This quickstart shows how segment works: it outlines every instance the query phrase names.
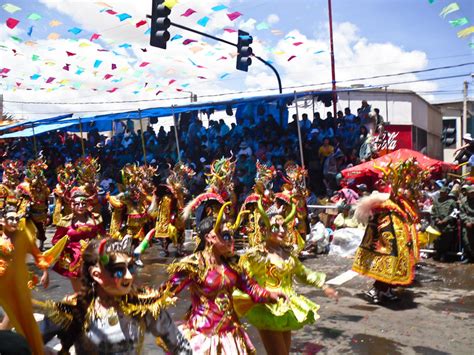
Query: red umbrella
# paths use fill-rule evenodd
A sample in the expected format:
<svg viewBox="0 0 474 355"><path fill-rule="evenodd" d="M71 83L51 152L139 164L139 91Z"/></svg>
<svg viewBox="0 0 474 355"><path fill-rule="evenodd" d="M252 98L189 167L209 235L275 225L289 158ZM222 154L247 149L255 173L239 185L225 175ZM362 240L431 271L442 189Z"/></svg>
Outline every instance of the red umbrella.
<svg viewBox="0 0 474 355"><path fill-rule="evenodd" d="M404 161L410 158L415 158L422 168L427 170L434 171L456 169L457 165L448 163L428 157L416 151L403 148L373 160L342 170L343 177L347 179L353 179L366 176L382 177L383 173L374 166L386 167L389 163L393 164L400 161Z"/></svg>

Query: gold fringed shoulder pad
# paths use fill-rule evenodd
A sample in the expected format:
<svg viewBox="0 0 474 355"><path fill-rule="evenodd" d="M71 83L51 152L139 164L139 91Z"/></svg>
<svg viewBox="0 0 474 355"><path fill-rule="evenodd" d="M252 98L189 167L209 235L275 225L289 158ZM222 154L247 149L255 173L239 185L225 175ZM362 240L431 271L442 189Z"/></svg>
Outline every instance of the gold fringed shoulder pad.
<svg viewBox="0 0 474 355"><path fill-rule="evenodd" d="M61 327L65 328L69 327L72 322L73 318L73 311L77 304L77 298L71 298L68 300L59 302L47 301L41 301L33 300L33 305L38 308L53 322Z"/></svg>
<svg viewBox="0 0 474 355"><path fill-rule="evenodd" d="M56 225L58 227L62 227L67 228L71 226L73 217L73 214L68 214L68 215L61 217L61 218Z"/></svg>
<svg viewBox="0 0 474 355"><path fill-rule="evenodd" d="M162 309L174 304L175 299L171 297L168 288L160 292L157 290L149 288L143 288L136 294L132 295L128 295L121 300L119 306L124 314L134 317L143 317L149 313L156 319L159 315Z"/></svg>
<svg viewBox="0 0 474 355"><path fill-rule="evenodd" d="M197 252L190 255L179 260L174 262L168 266L167 270L169 274L172 274L180 272L184 272L188 274L192 278L198 278L199 280L203 280L207 273L207 269L205 259L201 252Z"/></svg>

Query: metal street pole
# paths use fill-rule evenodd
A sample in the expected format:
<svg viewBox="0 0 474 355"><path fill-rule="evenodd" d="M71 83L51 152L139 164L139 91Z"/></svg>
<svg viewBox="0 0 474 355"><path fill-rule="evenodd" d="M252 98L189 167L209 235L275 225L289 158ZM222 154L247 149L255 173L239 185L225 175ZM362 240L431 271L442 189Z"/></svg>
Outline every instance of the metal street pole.
<svg viewBox="0 0 474 355"><path fill-rule="evenodd" d="M461 123L461 139L467 131L467 108L468 88L468 82L464 80L463 87L463 111ZM461 146L462 144L462 139L461 141Z"/></svg>
<svg viewBox="0 0 474 355"><path fill-rule="evenodd" d="M333 33L332 18L332 7L331 0L328 0L329 23L330 37L330 52L331 60L332 82L332 93L333 109L334 125L335 125L337 114L337 108L336 103L337 99L336 84L335 63L334 54Z"/></svg>

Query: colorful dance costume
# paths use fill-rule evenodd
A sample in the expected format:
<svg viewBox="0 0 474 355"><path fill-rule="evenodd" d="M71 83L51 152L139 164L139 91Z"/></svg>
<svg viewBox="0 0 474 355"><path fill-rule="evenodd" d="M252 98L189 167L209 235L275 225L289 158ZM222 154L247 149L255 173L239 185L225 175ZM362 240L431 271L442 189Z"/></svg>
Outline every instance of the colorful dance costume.
<svg viewBox="0 0 474 355"><path fill-rule="evenodd" d="M416 228L418 217L414 203L429 172L422 171L415 159L410 159L404 162L398 163L394 168L390 165L386 168L377 167L384 172L384 181L390 184L391 193L374 193L370 196L361 199L356 206L355 216L359 222L367 224L365 234L356 253L352 269L360 274L371 277L380 283L391 286L411 285L415 275L415 265L419 257L418 235Z"/></svg>
<svg viewBox="0 0 474 355"><path fill-rule="evenodd" d="M155 197L149 208L149 213L152 218L156 218L155 227L153 231L155 238L159 238L163 240L163 247L166 253L168 253L168 247L170 240L178 250L178 254L182 252L182 245L184 241L184 236L185 224L181 213L184 207L184 197L187 193L185 182L186 178L191 177L196 173L183 163L179 162L170 171L170 175L168 176L166 185L159 185L155 193Z"/></svg>
<svg viewBox="0 0 474 355"><path fill-rule="evenodd" d="M234 203L236 201L236 197L233 191L233 177L236 162L232 161L233 157L227 158L223 158L213 161L210 167L210 173L206 174L207 178L206 179L207 185L206 190L188 203L183 210L183 216L184 220L188 220L193 213L196 218L196 224L198 225L200 221L207 217L212 216L216 217L220 209L225 202L230 201Z"/></svg>
<svg viewBox="0 0 474 355"><path fill-rule="evenodd" d="M239 320L233 306L232 292L236 288L249 295L253 302L258 303L269 302L269 292L259 286L256 282L245 275L236 271L236 265L224 264L219 267L210 265L208 251L204 250L193 254L169 266L168 271L171 275L168 282L161 287L172 296L176 295L188 286L190 290L192 303L191 308L187 315L184 323L180 328L183 333L190 341L194 352L198 354L255 354L255 349Z"/></svg>
<svg viewBox="0 0 474 355"><path fill-rule="evenodd" d="M105 235L105 231L102 224L102 217L98 214L92 212L91 216L93 223L89 224L77 225L72 223L74 216L73 214L63 217L58 223L56 232L52 239L52 244L54 245L66 235L68 241L59 259L52 269L62 275L69 278L77 278L80 276L81 266L81 255L88 242L92 239Z"/></svg>
<svg viewBox="0 0 474 355"><path fill-rule="evenodd" d="M45 230L45 226L48 216L48 200L50 192L43 172L47 169L47 165L40 159L36 160L28 161L26 172L25 181L17 186L17 192L22 200L20 210L24 214L28 214L38 230L37 233L36 238L43 243L46 239Z"/></svg>
<svg viewBox="0 0 474 355"><path fill-rule="evenodd" d="M263 232L260 226L260 214L257 208L257 202L262 199L263 208L269 208L273 202L272 182L276 175L275 167L268 167L264 164L261 164L257 159L256 166L257 174L256 172L255 184L253 188L253 193L248 196L247 197L241 207L241 211L249 211L248 215L244 217L241 230L244 234L248 236L248 241L250 248L258 245L263 241L264 237Z"/></svg>
<svg viewBox="0 0 474 355"><path fill-rule="evenodd" d="M124 296L118 300L118 307L110 308L106 310L101 309L100 304L94 296L88 304L86 313L79 323L77 317L79 305L76 298L61 302L35 302L45 312L47 317L41 325L41 330L47 341L55 335L61 337L61 333L72 332L76 335L73 340L76 354L143 354L144 333L148 332L157 338L157 343L172 354L191 354L189 343L177 329L168 313L163 309L170 304L157 291L149 289L143 289L131 295Z"/></svg>
<svg viewBox="0 0 474 355"><path fill-rule="evenodd" d="M142 240L145 236L145 225L151 221L148 211L152 197L148 187L152 178L152 172L146 167L141 167L129 164L122 169L122 182L123 192L116 196L107 195L107 199L113 210L110 228L110 235L114 238L121 239L127 235L138 241Z"/></svg>
<svg viewBox="0 0 474 355"><path fill-rule="evenodd" d="M21 161L6 160L2 163L3 173L2 182L0 185L0 213L3 211L8 199L16 197L16 187L20 184L21 180L21 172L23 168Z"/></svg>
<svg viewBox="0 0 474 355"><path fill-rule="evenodd" d="M274 299L272 294L260 286L246 274L239 271L238 267L230 262L212 263L213 252L210 245L206 248L170 265L167 270L171 275L169 279L161 288L164 293L173 297L179 293L188 286L190 291L192 304L184 322L180 327L183 333L190 342L195 353L208 355L227 354L255 354L255 349L240 322L234 310L232 293L235 289L239 289L251 298L253 302L258 303L268 302ZM215 234L220 234L224 211L231 203L227 202L220 208L214 228ZM235 224L226 223L226 233L233 234L240 224L241 218L239 213Z"/></svg>
<svg viewBox="0 0 474 355"><path fill-rule="evenodd" d="M71 190L76 182L76 168L73 164L69 162L64 165L65 166L57 168L57 180L58 182L53 192L55 196L55 205L52 218L52 222L55 226L60 222L61 218L68 215L72 212L69 202L70 198L69 194Z"/></svg>
<svg viewBox="0 0 474 355"><path fill-rule="evenodd" d="M293 286L295 276L300 282L318 287L323 287L326 277L324 273L312 271L306 268L292 252L293 242L292 238L289 234L284 246L288 249L288 258L273 258L267 251L264 243L251 249L240 258L239 265L248 275L256 280L259 285L270 291L284 293L287 297L287 301L280 299L278 303L259 305L252 304L246 296L238 292L234 294L235 308L240 317L245 316L249 323L260 329L275 331L288 331L300 329L307 324L313 323L319 317L317 313L319 306L303 296L297 294ZM272 227L266 214L259 201L259 208L267 233ZM291 213L285 218L284 225L292 225L296 212L296 207L293 203Z"/></svg>
<svg viewBox="0 0 474 355"><path fill-rule="evenodd" d="M21 218L18 228L13 237L13 242L0 236L0 306L4 309L16 331L24 336L27 340L31 349L34 354L43 354L43 343L33 312L30 290L28 286L30 275L26 262L27 253L33 255L36 265L42 270L46 270L56 259L61 252L66 242L66 237L57 243L55 247L42 254L36 246L36 228L32 221Z"/></svg>

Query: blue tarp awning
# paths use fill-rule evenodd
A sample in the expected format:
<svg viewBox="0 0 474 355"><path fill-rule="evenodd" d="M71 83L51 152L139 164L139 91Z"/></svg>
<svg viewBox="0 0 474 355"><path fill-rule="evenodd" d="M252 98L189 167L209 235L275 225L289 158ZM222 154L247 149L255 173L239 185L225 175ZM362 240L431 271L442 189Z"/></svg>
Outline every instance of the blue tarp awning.
<svg viewBox="0 0 474 355"><path fill-rule="evenodd" d="M76 117L72 118L72 114L39 120L24 121L19 123L0 128L0 132L19 126L28 126L35 125L35 135L49 131L68 128L69 131L79 132L78 124L82 124L82 128L84 132L88 132L94 127L101 131L110 130L110 125L104 123L106 122L129 119L134 120L142 118L157 117L167 117L187 112L206 111L211 112L212 110L219 111L226 110L229 106L233 108L238 108L250 104L261 104L276 103L283 106L292 101L295 97L299 98L307 96L333 95L331 91L306 91L302 92L262 96L238 98L216 102L198 103L177 106L153 108L101 115L80 118ZM18 131L16 136L9 134L1 135L0 138L9 138L28 137L33 135L32 130L28 130ZM89 123L95 123L93 126Z"/></svg>
<svg viewBox="0 0 474 355"><path fill-rule="evenodd" d="M26 137L30 137L34 135L38 135L49 131L60 130L74 125L74 123L52 123L45 125L35 126L35 128L27 128L23 130L5 134L0 136L0 139L17 138Z"/></svg>
<svg viewBox="0 0 474 355"><path fill-rule="evenodd" d="M66 115L62 115L48 118L38 119L32 119L23 121L0 127L0 132L5 132L17 127L25 126L25 128L30 127L33 125L36 127L40 125L53 123L64 119L70 118L74 115L72 114L64 114Z"/></svg>

